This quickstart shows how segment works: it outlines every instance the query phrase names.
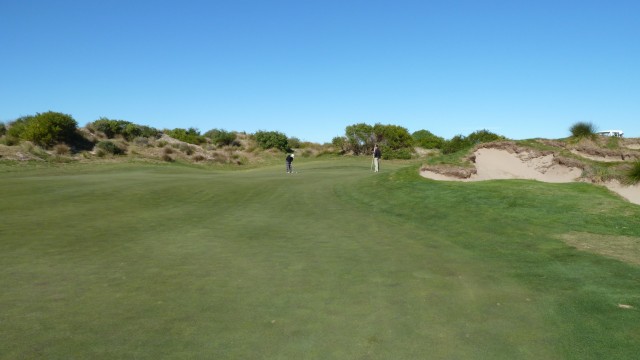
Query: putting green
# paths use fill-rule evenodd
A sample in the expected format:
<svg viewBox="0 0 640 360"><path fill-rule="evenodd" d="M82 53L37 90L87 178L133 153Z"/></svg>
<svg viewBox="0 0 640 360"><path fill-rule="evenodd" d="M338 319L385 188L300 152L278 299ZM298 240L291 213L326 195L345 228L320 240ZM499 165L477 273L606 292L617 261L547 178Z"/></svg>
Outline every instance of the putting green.
<svg viewBox="0 0 640 360"><path fill-rule="evenodd" d="M284 165L237 171L222 171L173 165L71 165L59 168L17 169L0 173L1 212L0 241L0 339L0 358L50 358L383 359L570 359L635 358L640 351L640 267L576 249L564 244L558 235L574 231L640 237L640 207L627 203L604 190L587 184L546 184L530 181L499 181L469 184L440 183L419 178L416 164L383 162L381 174L371 173L368 158L320 160L295 159L296 174L284 174Z"/></svg>

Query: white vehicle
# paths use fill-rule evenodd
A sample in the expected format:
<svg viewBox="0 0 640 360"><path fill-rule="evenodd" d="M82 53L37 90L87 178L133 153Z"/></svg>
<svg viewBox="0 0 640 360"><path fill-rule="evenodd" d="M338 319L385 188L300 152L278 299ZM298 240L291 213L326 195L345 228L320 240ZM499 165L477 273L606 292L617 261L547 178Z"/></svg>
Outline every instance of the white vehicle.
<svg viewBox="0 0 640 360"><path fill-rule="evenodd" d="M623 137L623 131L619 130L604 130L606 131L601 131L597 132L599 135L617 137Z"/></svg>

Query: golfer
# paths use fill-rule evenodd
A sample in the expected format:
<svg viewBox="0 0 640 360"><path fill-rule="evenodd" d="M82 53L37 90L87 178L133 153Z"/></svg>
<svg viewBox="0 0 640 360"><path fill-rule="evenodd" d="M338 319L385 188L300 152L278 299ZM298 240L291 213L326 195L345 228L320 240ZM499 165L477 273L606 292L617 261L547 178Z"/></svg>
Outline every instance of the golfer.
<svg viewBox="0 0 640 360"><path fill-rule="evenodd" d="M288 173L292 173L292 163L294 159L295 155L296 154L288 154L286 158L286 172Z"/></svg>
<svg viewBox="0 0 640 360"><path fill-rule="evenodd" d="M380 149L377 144L376 144L374 148L373 154L374 170L375 172L379 172L379 166L381 157L381 153Z"/></svg>

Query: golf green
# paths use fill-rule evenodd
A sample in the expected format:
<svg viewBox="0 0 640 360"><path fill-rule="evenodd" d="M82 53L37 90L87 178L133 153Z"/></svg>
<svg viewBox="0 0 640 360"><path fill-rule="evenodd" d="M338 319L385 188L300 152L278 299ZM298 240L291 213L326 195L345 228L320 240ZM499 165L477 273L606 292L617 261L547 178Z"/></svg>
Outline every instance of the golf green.
<svg viewBox="0 0 640 360"><path fill-rule="evenodd" d="M232 171L178 165L114 164L11 168L0 170L0 339L0 358L7 359L201 359L635 359L640 352L640 266L578 249L562 242L564 234L584 233L640 239L640 206L630 204L600 187L588 184L546 184L533 181L494 181L478 183L442 183L420 178L417 163L383 161L381 173L371 173L369 158L295 159L296 174L285 174L284 165Z"/></svg>

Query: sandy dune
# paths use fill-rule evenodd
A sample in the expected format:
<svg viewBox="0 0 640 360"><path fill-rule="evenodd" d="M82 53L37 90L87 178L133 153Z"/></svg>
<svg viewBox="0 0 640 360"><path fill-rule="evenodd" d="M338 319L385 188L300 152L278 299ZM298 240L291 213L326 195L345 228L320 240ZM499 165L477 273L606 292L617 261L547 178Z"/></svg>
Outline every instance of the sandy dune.
<svg viewBox="0 0 640 360"><path fill-rule="evenodd" d="M476 181L506 179L528 179L554 183L565 183L578 181L583 171L579 168L560 165L554 162L554 154L541 155L528 152L515 153L502 149L482 148L475 151L475 172L467 177L457 177L445 175L429 170L421 170L421 175L430 179L444 181ZM640 204L640 185L630 186L625 186L615 181L603 185L633 203Z"/></svg>

